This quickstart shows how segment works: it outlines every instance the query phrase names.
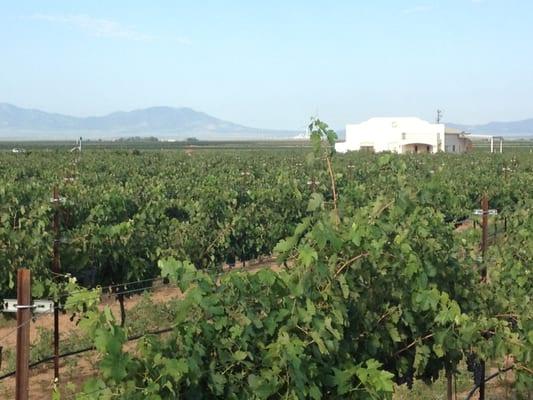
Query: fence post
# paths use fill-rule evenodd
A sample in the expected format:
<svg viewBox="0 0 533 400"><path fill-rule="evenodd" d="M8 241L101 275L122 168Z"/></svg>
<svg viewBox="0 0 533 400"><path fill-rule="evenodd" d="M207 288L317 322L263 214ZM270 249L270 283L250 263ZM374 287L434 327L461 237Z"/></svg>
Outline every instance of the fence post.
<svg viewBox="0 0 533 400"><path fill-rule="evenodd" d="M30 341L30 328L29 323L31 319L31 285L30 270L22 268L17 271L17 323L16 362L16 400L28 400L29 396L29 363Z"/></svg>

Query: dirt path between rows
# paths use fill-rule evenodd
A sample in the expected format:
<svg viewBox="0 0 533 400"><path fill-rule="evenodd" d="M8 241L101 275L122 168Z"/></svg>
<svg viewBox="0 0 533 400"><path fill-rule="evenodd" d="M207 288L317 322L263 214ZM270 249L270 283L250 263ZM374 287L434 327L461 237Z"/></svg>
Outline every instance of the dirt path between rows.
<svg viewBox="0 0 533 400"><path fill-rule="evenodd" d="M98 354L92 350L81 354L60 359L59 365L61 382L66 383L61 386L62 399L72 398L77 389L89 378L97 375ZM54 375L53 362L47 362L30 370L30 399L40 400L51 399L54 385ZM4 349L4 358L0 375L9 372L14 367L7 365L6 349L14 350L16 346L16 332L12 332L16 327L16 320L11 320L0 329L0 337L10 334L0 344ZM155 303L162 304L174 299L179 299L182 295L181 291L175 285L158 285L150 291L150 299ZM41 329L53 330L53 314L43 314L30 324L30 343L35 344L38 340ZM72 319L69 314L60 314L59 320L60 332L60 341L77 332L81 333L76 318ZM245 267L239 266L231 268L225 266L224 271L240 271L255 272L267 267L276 270L280 268L272 257L263 261L248 263ZM15 376L0 381L0 399L14 399ZM104 295L98 309L102 310L108 305L117 319L120 315L120 307L114 296ZM125 299L125 307L126 311L130 310L142 300L144 295L140 293ZM136 347L134 341L126 345L126 350L132 350ZM50 356L54 350L50 348Z"/></svg>

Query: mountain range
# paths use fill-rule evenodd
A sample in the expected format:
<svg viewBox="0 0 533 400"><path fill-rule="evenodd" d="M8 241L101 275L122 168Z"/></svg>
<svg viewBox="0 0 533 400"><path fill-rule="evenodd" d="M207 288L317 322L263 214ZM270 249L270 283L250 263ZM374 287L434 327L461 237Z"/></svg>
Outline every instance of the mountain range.
<svg viewBox="0 0 533 400"><path fill-rule="evenodd" d="M474 134L487 134L514 137L526 137L533 136L533 118L518 121L496 122L491 122L486 124L474 125L455 124L451 123L447 125L460 130Z"/></svg>
<svg viewBox="0 0 533 400"><path fill-rule="evenodd" d="M0 103L0 140L25 139L46 139L53 140L68 139L79 136L90 139L109 139L134 136L155 136L161 138L184 139L188 137L196 137L200 139L263 139L286 138L295 136L299 132L252 128L219 119L202 112L196 111L190 108L153 107L125 112L116 112L102 116L78 117L46 112L38 110L21 108L7 103Z"/></svg>
<svg viewBox="0 0 533 400"><path fill-rule="evenodd" d="M207 140L242 139L278 139L302 137L302 132L287 130L274 130L253 128L222 120L190 108L154 107L124 112L116 112L103 116L77 117L22 108L6 103L0 103L0 140L26 139L51 140L62 140L80 136L90 139L110 139L134 136L154 136L164 139L183 139L190 137ZM510 137L533 137L533 119L526 120L505 122L492 122L480 125L470 125L447 123L447 125L470 133L499 135ZM343 136L343 131L338 132Z"/></svg>

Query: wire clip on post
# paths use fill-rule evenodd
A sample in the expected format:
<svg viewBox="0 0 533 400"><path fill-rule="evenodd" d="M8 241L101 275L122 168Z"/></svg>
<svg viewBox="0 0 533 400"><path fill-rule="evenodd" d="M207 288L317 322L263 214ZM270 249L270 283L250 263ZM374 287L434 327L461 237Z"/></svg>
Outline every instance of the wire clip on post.
<svg viewBox="0 0 533 400"><path fill-rule="evenodd" d="M495 209L491 209L487 210L487 215L498 215L498 211ZM481 209L477 209L473 211L474 216L475 215L484 215L484 211Z"/></svg>
<svg viewBox="0 0 533 400"><path fill-rule="evenodd" d="M59 197L57 198L50 198L50 203L58 205L58 204L62 204L66 203L66 198L64 197Z"/></svg>
<svg viewBox="0 0 533 400"><path fill-rule="evenodd" d="M33 301L33 304L29 305L18 305L16 299L3 299L3 312L17 312L18 309L31 309L35 313L39 314L48 313L54 313L54 302L47 300L37 300Z"/></svg>

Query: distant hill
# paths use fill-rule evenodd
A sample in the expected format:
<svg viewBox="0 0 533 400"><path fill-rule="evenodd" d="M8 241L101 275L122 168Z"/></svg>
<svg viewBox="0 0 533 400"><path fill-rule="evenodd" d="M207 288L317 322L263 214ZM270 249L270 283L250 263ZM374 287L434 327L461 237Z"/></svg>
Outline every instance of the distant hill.
<svg viewBox="0 0 533 400"><path fill-rule="evenodd" d="M70 140L80 136L90 139L114 139L137 136L155 136L162 139L183 139L190 137L207 140L250 139L280 139L305 137L304 133L287 130L274 130L253 128L222 120L202 112L196 111L190 108L154 107L124 112L116 112L103 116L77 117L31 109L22 108L6 103L0 103L0 140L25 140L29 139ZM447 123L449 126L472 133L500 135L510 137L533 137L533 119L526 120L505 122L492 122L482 125L470 125ZM346 135L342 129L337 131L340 139Z"/></svg>
<svg viewBox="0 0 533 400"><path fill-rule="evenodd" d="M499 122L491 122L486 124L476 125L467 125L448 123L449 126L475 134L489 134L513 137L518 137L533 136L533 118L519 121Z"/></svg>
<svg viewBox="0 0 533 400"><path fill-rule="evenodd" d="M115 112L104 116L82 117L76 117L17 107L6 103L0 103L0 139L68 139L78 136L95 139L100 138L117 138L129 136L156 136L160 138L182 139L188 137L197 137L201 139L254 139L287 138L295 136L298 132L290 131L268 130L248 127L219 119L202 112L196 111L190 108L154 107L126 112Z"/></svg>

